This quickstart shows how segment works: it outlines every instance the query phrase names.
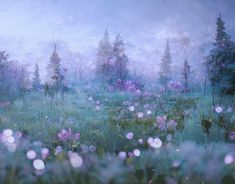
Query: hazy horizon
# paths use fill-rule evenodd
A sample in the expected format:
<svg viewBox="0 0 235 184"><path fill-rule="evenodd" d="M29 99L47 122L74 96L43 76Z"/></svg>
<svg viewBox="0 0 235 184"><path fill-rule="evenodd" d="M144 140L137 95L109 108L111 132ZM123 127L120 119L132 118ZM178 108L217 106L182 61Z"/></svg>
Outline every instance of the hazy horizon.
<svg viewBox="0 0 235 184"><path fill-rule="evenodd" d="M110 39L112 41L117 33L120 33L125 42L129 58L133 61L135 65L147 67L146 63L152 65L158 63L160 59L165 46L166 39L170 39L172 49L173 61L175 60L175 65L183 60L184 57L189 55L192 65L196 65L202 56L198 54L201 50L209 47L215 36L215 27L216 17L221 13L224 20L225 20L228 33L234 38L235 21L232 17L235 6L235 1L229 0L211 0L207 1L197 0L151 0L145 1L137 0L123 0L119 1L111 0L82 1L70 0L66 1L60 0L47 0L43 1L35 0L2 0L0 3L0 19L1 23L0 40L0 48L8 51L10 55L11 59L16 59L25 64L30 65L39 62L44 67L53 48L53 42L57 40L64 42L68 50L81 53L90 62L94 62L95 58L96 50L99 41L102 37L105 29L109 29ZM185 39L188 45L188 49L185 53L182 49Z"/></svg>

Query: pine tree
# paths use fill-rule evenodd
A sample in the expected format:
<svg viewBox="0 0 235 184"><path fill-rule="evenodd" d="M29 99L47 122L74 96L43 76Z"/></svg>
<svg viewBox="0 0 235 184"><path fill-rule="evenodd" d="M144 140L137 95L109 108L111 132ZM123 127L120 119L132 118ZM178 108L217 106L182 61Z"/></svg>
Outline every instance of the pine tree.
<svg viewBox="0 0 235 184"><path fill-rule="evenodd" d="M232 66L233 66L234 60L233 62L232 56L234 45L230 37L226 32L225 28L225 24L220 15L217 19L216 26L216 36L214 44L213 42L214 48L210 51L210 55L208 57L206 64L207 64L208 72L209 77L213 88L213 90L217 90L222 93L227 93L234 87L232 83L233 77L232 75L234 70Z"/></svg>
<svg viewBox="0 0 235 184"><path fill-rule="evenodd" d="M189 77L191 70L190 71L191 66L189 64L187 59L185 59L182 73L184 81L184 85L185 91L189 90L188 87L188 83Z"/></svg>
<svg viewBox="0 0 235 184"><path fill-rule="evenodd" d="M54 49L54 50L50 58L50 61L48 65L48 84L55 89L55 92L57 92L61 89L62 85L62 82L64 78L64 75L62 75L61 67L60 64L61 60L57 52L57 48L56 43Z"/></svg>
<svg viewBox="0 0 235 184"><path fill-rule="evenodd" d="M112 79L113 82L119 82L121 86L119 87L123 88L124 86L124 84L128 76L128 70L127 68L128 58L125 53L125 46L123 41L120 35L118 34L115 39L114 44L113 42L112 59L112 63L114 63L110 66L113 66L112 69L113 76Z"/></svg>
<svg viewBox="0 0 235 184"><path fill-rule="evenodd" d="M97 75L103 79L104 80L108 80L110 75L110 60L112 48L111 44L110 44L108 31L106 30L104 35L102 39L99 43L97 55L96 67L96 71Z"/></svg>
<svg viewBox="0 0 235 184"><path fill-rule="evenodd" d="M166 86L167 82L170 80L171 76L171 55L170 51L169 40L167 40L166 47L164 52L163 57L160 64L160 83L165 86Z"/></svg>
<svg viewBox="0 0 235 184"><path fill-rule="evenodd" d="M33 80L32 84L33 88L33 90L39 91L38 90L40 89L41 85L40 75L39 71L39 67L37 63L36 62L35 66Z"/></svg>

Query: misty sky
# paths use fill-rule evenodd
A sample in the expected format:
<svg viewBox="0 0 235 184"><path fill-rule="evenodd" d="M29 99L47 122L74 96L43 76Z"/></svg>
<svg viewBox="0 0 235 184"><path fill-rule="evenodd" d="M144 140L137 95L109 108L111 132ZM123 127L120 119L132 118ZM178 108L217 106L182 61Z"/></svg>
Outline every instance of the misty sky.
<svg viewBox="0 0 235 184"><path fill-rule="evenodd" d="M159 52L159 57L163 50L166 39L169 38L172 43L176 42L185 37L190 38L190 43L192 48L197 47L206 43L213 41L215 33L215 24L216 18L220 12L225 20L228 32L234 39L235 21L234 11L235 9L235 0L0 0L0 48L8 51L13 58L26 61L28 55L39 52L38 48L44 43L51 43L55 40L60 40L66 42L71 49L85 54L95 49L106 28L108 28L112 40L116 34L120 33L125 41L131 58L135 60L140 60L144 63L148 53Z"/></svg>

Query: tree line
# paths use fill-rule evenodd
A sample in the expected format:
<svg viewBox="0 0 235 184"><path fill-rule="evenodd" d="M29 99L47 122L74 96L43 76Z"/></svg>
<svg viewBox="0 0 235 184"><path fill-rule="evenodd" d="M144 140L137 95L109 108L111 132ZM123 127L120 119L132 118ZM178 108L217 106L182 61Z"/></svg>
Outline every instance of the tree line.
<svg viewBox="0 0 235 184"><path fill-rule="evenodd" d="M47 67L47 75L46 82L42 84L39 67L37 63L35 65L32 82L30 82L26 68L18 63L19 62L9 60L9 55L4 51L0 51L0 101L6 101L23 95L31 90L37 91L44 90L45 95L52 97L58 94L63 95L68 89L64 82L65 78L65 74L69 71L61 66L61 60L55 43L54 49L49 60ZM111 86L115 89L121 90L132 89L142 89L143 85L140 81L130 74L128 67L129 59L126 53L124 41L120 35L117 34L112 44L110 41L108 31L106 30L103 37L100 41L98 46L96 58L96 79L106 86ZM210 80L213 91L213 94L235 94L235 45L230 36L226 31L225 24L220 14L216 22L216 35L213 47L206 58L205 67L206 65L207 70L206 74ZM170 48L170 41L167 39L165 48L159 67L159 84L167 89L169 82L173 79L172 75L174 75L171 70L172 58ZM184 91L190 91L190 87L191 67L187 58L185 58L182 68L182 79Z"/></svg>

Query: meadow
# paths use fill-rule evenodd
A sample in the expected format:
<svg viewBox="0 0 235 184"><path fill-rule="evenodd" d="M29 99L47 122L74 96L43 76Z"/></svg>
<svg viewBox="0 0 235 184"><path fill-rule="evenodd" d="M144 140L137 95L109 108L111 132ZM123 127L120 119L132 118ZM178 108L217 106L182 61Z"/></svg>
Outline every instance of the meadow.
<svg viewBox="0 0 235 184"><path fill-rule="evenodd" d="M235 117L234 110L234 96L224 96L222 101L217 97L215 102L216 106L214 111L212 100L209 89L205 96L202 89L198 88L193 91L185 93L178 89L173 88L166 92L157 87L153 87L142 91L120 91L103 89L100 85L90 83L79 86L74 90L65 94L63 102L59 95L52 99L44 95L43 91L35 92L30 92L23 97L16 100L11 104L0 108L0 129L2 130L0 148L0 183L10 183L14 184L21 183L167 183L171 184L180 183L234 183L235 166L234 161L235 152L234 141L235 137L234 126Z"/></svg>

